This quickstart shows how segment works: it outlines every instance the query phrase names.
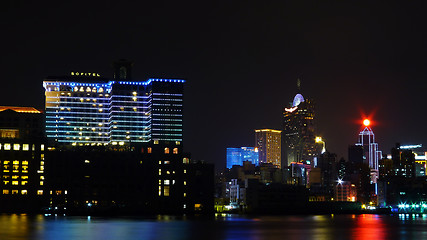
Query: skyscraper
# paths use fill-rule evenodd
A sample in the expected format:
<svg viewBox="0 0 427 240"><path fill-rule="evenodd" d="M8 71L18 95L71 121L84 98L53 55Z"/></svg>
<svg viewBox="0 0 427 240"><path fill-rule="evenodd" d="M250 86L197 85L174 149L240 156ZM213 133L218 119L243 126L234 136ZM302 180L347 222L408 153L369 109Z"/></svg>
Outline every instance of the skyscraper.
<svg viewBox="0 0 427 240"><path fill-rule="evenodd" d="M146 81L130 81L132 63L122 60L114 63L115 73L115 79L104 78L96 73L71 72L70 76L47 77L43 83L46 99L46 133L49 141L54 143L78 145L90 145L123 144L127 143L168 141L181 144L183 133L183 86L184 80L151 78Z"/></svg>
<svg viewBox="0 0 427 240"><path fill-rule="evenodd" d="M304 97L298 92L301 92L299 88L300 84L299 79L297 84L298 88L298 91L289 107L290 108L284 108L283 117L283 132L284 158L287 167L292 162L312 161L316 154L315 131L315 106L313 100Z"/></svg>
<svg viewBox="0 0 427 240"><path fill-rule="evenodd" d="M362 146L364 154L363 155L364 163L368 165L370 169L371 182L376 184L379 176L378 168L379 170L378 161L381 157L382 153L378 149L378 143L375 142L375 136L370 126L370 122L367 118L363 122L364 128L359 134L358 144L357 142L355 146Z"/></svg>
<svg viewBox="0 0 427 240"><path fill-rule="evenodd" d="M280 168L281 166L281 131L277 130L269 129L260 129L255 131L255 145L258 149L259 155L259 163L270 163Z"/></svg>

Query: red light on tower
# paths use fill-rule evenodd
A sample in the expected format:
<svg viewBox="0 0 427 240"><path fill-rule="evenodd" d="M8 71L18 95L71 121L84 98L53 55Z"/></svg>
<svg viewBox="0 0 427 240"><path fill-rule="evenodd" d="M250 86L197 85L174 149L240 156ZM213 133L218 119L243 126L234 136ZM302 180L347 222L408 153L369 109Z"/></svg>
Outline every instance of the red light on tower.
<svg viewBox="0 0 427 240"><path fill-rule="evenodd" d="M363 121L363 123L367 128L370 124L370 120L366 119Z"/></svg>

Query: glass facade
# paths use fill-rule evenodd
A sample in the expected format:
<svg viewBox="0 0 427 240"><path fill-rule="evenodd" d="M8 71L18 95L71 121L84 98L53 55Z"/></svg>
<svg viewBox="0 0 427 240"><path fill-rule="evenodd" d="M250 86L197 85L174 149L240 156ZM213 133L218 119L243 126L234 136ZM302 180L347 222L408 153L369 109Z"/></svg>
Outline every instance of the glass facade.
<svg viewBox="0 0 427 240"><path fill-rule="evenodd" d="M250 147L243 147L239 148L227 148L227 168L231 169L233 165L238 165L243 166L243 161L248 161L257 166L259 165L259 157L258 148Z"/></svg>
<svg viewBox="0 0 427 240"><path fill-rule="evenodd" d="M145 82L125 81L115 81L103 78L91 76L69 76L67 77L48 77L43 83L46 99L46 134L49 140L59 143L77 145L92 145L121 144L135 142L167 141L182 142L183 100L183 86L184 80L170 79L149 79Z"/></svg>

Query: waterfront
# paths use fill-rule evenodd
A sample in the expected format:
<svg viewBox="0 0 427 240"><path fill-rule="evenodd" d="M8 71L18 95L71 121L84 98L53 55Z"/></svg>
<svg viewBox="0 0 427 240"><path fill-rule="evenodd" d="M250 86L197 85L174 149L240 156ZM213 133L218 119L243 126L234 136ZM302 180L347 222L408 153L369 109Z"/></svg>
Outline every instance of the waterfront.
<svg viewBox="0 0 427 240"><path fill-rule="evenodd" d="M366 239L370 238L381 239L427 239L427 214L375 215L371 214L351 215L323 215L301 216L273 216L247 217L235 215L219 215L212 219L200 218L187 218L168 216L159 216L151 218L109 218L87 217L51 216L38 215L34 216L9 214L0 215L0 239L4 240L33 239L101 239L105 240L112 239L170 239L174 240L183 239L270 239Z"/></svg>

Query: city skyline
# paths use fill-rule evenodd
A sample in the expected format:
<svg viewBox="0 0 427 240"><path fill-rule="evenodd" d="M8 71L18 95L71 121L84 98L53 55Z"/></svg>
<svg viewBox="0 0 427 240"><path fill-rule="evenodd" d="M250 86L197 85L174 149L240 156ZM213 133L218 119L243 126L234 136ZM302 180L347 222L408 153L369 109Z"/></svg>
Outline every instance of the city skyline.
<svg viewBox="0 0 427 240"><path fill-rule="evenodd" d="M191 152L194 159L215 163L220 168L225 165L226 147L249 146L253 145L253 130L263 128L281 129L282 110L296 94L295 80L301 78L301 93L316 100L317 128L329 151L337 153L339 157L347 158L347 147L358 140L355 136L361 129L363 119L369 116L381 150L387 154L397 141L403 144L427 144L424 136L427 131L422 119L426 88L424 67L426 63L422 12L423 6L417 3L387 4L372 3L367 7L361 3L342 3L321 5L297 3L264 4L260 5L231 3L226 5L200 6L150 4L144 5L144 14L139 14L138 5L127 6L106 2L105 5L87 3L83 9L80 4L56 3L52 5L7 3L1 18L6 37L2 46L1 68L6 84L0 98L2 105L31 106L44 110L42 80L49 75L66 75L72 72L96 72L103 76L112 76L113 70L109 65L114 60L126 58L135 62L133 80L142 81L152 76L187 80L185 91L184 127L185 151ZM206 145L212 150L207 154ZM113 19L104 16L116 15Z"/></svg>

